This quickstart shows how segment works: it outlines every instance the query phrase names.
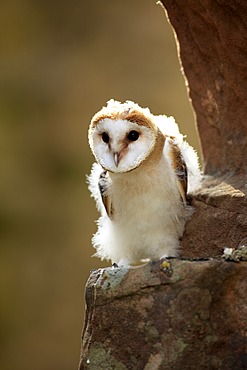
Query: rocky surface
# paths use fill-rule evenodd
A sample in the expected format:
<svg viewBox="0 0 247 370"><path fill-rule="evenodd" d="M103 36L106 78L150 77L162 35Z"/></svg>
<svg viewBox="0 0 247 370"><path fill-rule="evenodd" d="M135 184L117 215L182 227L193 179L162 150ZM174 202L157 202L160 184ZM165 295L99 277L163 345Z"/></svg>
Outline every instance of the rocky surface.
<svg viewBox="0 0 247 370"><path fill-rule="evenodd" d="M247 75L247 2L243 0L230 1L226 0L187 0L183 1L173 0L163 0L168 16L177 36L179 44L179 52L184 73L187 79L189 87L189 92L196 115L198 129L204 157L205 173L211 174L231 172L246 173L247 167L247 158L246 154L247 144L247 101L246 97Z"/></svg>
<svg viewBox="0 0 247 370"><path fill-rule="evenodd" d="M224 248L237 248L243 245L247 245L247 179L243 176L231 176L227 175L224 177L215 177L209 176L205 177L201 188L191 200L195 210L191 218L187 223L181 243L181 248L180 253L181 257L187 257L191 258L200 257L219 257L223 252Z"/></svg>
<svg viewBox="0 0 247 370"><path fill-rule="evenodd" d="M83 335L80 370L85 369L133 369L137 370L174 369L208 369L241 370L246 368L247 354L246 330L247 326L247 275L246 262L227 262L221 259L201 260L194 261L171 259L152 262L142 266L127 268L110 268L93 271L87 284L86 291L87 313Z"/></svg>

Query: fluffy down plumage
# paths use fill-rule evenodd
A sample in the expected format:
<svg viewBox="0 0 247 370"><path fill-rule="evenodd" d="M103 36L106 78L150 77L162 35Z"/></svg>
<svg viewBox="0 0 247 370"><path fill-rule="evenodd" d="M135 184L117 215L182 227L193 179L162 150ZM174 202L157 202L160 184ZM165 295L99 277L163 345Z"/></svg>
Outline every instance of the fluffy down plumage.
<svg viewBox="0 0 247 370"><path fill-rule="evenodd" d="M148 108L142 108L130 101L123 103L111 100L92 119L89 130L89 143L97 162L93 164L91 173L88 178L89 188L101 215L98 221L98 230L92 239L93 245L96 249L96 256L111 261L120 265L127 265L148 259L156 259L167 256L177 256L179 252L179 241L183 234L185 224L193 210L186 202L187 193L192 193L200 186L201 176L196 152L185 140L173 118L162 115L158 116L151 114Z"/></svg>

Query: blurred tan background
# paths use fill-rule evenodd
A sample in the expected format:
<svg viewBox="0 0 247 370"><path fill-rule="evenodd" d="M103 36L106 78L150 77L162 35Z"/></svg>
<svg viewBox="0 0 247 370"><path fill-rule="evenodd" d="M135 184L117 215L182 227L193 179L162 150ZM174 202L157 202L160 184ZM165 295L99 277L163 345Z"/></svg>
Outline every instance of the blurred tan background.
<svg viewBox="0 0 247 370"><path fill-rule="evenodd" d="M158 114L174 115L191 144L198 148L192 113L177 58L177 53L172 31L160 6L156 5L154 0L59 1L53 0L10 0L0 2L0 123L1 176L0 187L1 277L0 326L1 370L65 370L76 369L79 361L80 341L84 311L84 288L91 269L108 265L95 258L89 257L95 252L90 244L91 235L96 231L95 221L98 215L85 183L85 176L90 170L93 159L87 144L87 130L90 119L111 97L120 100L130 99Z"/></svg>

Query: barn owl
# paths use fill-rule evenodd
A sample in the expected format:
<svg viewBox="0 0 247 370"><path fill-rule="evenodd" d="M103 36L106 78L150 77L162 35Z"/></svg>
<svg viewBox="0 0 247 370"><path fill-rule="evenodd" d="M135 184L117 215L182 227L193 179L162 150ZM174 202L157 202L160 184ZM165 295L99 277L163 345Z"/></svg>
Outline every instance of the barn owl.
<svg viewBox="0 0 247 370"><path fill-rule="evenodd" d="M200 173L197 154L194 150L184 139L172 117L160 116L153 115L148 108L142 108L137 104L130 101L123 103L111 99L92 119L88 132L89 144L97 162L93 164L91 173L88 177L89 188L101 215L98 221L98 230L91 240L96 250L96 255L102 259L110 260L120 266L127 266L145 260L152 260L170 256L177 256L179 251L179 242L182 236L186 222L191 214L191 208L187 204L186 196L200 186Z"/></svg>

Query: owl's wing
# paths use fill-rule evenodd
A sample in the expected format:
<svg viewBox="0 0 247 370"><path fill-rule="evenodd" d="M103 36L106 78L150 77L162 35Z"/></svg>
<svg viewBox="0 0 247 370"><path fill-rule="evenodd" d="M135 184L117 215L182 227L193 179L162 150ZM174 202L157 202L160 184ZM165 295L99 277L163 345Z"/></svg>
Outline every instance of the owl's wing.
<svg viewBox="0 0 247 370"><path fill-rule="evenodd" d="M187 168L186 164L183 159L182 157L181 160L181 161L178 166L176 172L178 184L179 189L182 200L185 206L187 203Z"/></svg>
<svg viewBox="0 0 247 370"><path fill-rule="evenodd" d="M169 137L169 141L171 150L171 158L172 162L177 178L177 183L180 194L184 205L188 204L187 203L187 197L186 199L187 193L187 182L188 178L187 171L187 167L182 155L181 151L178 145L175 140L176 139L170 138Z"/></svg>
<svg viewBox="0 0 247 370"><path fill-rule="evenodd" d="M102 200L104 206L108 216L110 217L108 218L113 218L113 210L111 197L109 194L109 189L110 181L109 176L107 171L105 169L100 175L98 183L99 188Z"/></svg>

